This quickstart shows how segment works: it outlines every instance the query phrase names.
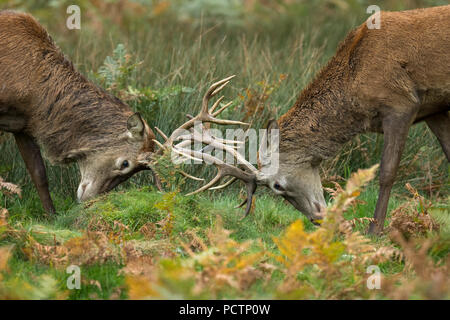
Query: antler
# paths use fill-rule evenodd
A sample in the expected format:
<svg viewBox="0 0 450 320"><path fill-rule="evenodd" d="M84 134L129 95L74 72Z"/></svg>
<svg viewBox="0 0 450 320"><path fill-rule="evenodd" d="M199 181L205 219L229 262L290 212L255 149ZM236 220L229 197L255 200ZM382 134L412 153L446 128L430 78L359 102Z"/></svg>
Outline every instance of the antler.
<svg viewBox="0 0 450 320"><path fill-rule="evenodd" d="M221 96L208 111L209 100L222 90L230 81L235 75L229 77L212 84L204 96L202 102L202 107L199 114L197 116L193 117L178 128L172 133L170 137L167 137L159 128L155 127L156 131L165 139L165 143L161 145L158 141L154 140L156 144L161 148L155 154L160 155L165 150L170 149L175 140L180 137L178 133L182 130L187 130L193 128L196 122L214 123L222 125L247 125L249 124L239 121L227 120L215 118L233 103L231 102L226 104L216 111L215 110L223 99L225 96Z"/></svg>
<svg viewBox="0 0 450 320"><path fill-rule="evenodd" d="M155 127L156 131L164 138L165 142L162 144L156 140L153 141L161 148L153 155L160 155L166 150L170 150L180 156L189 159L193 159L199 161L206 161L215 165L217 169L217 174L213 179L198 189L186 195L192 195L208 189L213 190L224 188L228 186L238 179L243 181L246 185L247 193L247 199L237 207L242 207L245 203L247 205L244 217L248 215L251 209L253 195L257 187L256 180L257 169L242 156L237 150L239 144L243 144L244 141L225 140L214 136L207 131L197 132L195 125L199 123L213 123L221 125L244 125L249 126L249 124L239 121L219 119L216 117L232 104L232 102L225 104L216 111L217 108L224 97L223 95L213 103L212 107L208 110L210 99L219 93L235 76L234 75L217 82L211 85L204 96L202 102L202 107L199 114L195 117L189 116L189 120L182 125L172 133L168 138L159 128ZM227 154L231 154L238 164L244 167L244 170L225 162L218 158L204 152L211 148L218 150L223 150ZM187 149L186 146L191 146L192 142L197 142L201 144L208 145L200 151ZM230 180L222 185L214 187L220 180L227 176L232 176ZM199 181L204 179L194 177L182 171L180 171L185 177ZM184 134L179 134L182 129Z"/></svg>

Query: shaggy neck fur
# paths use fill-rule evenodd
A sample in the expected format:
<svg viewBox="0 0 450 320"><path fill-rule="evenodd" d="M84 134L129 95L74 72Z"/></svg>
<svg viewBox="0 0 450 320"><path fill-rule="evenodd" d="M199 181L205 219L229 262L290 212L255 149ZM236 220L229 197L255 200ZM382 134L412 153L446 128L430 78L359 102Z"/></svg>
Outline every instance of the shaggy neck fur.
<svg viewBox="0 0 450 320"><path fill-rule="evenodd" d="M299 163L325 159L336 154L340 147L356 135L367 130L370 124L370 120L374 115L372 111L365 108L361 108L351 93L351 81L353 72L357 65L358 58L355 54L355 50L365 31L364 27L354 31L340 46L336 54L322 70L311 84L302 92L295 105L284 115L278 121L280 132L280 152L285 155L285 161L289 163Z"/></svg>
<svg viewBox="0 0 450 320"><path fill-rule="evenodd" d="M110 95L87 80L73 69L72 65L66 60L56 62L50 53L45 62L50 66L45 74L45 79L40 87L41 95L33 95L39 98L33 110L32 122L29 127L32 131L32 135L38 137L38 142L43 148L47 158L53 162L64 162L69 161L73 151L85 154L112 148L119 145L123 145L126 141L121 134L126 132L128 118L132 113L129 107L116 98Z"/></svg>
<svg viewBox="0 0 450 320"><path fill-rule="evenodd" d="M132 113L131 109L125 104L89 81L78 72L55 44L44 28L32 17L28 15L6 11L2 11L0 23L1 31L0 43L3 47L0 51L0 55L3 60L3 75L7 82L3 85L10 90L3 93L3 99L7 102L9 94L15 99L14 104L19 113L23 114L26 120L26 132L36 139L44 151L47 158L54 163L68 162L93 152L108 149L113 150L119 146L123 147L128 143L122 134L127 131L127 119Z"/></svg>

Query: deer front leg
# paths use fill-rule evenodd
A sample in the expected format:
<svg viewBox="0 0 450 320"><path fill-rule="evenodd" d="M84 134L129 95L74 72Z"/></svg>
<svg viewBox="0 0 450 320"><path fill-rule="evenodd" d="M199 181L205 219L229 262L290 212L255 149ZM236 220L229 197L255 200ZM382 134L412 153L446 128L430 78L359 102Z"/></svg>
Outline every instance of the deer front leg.
<svg viewBox="0 0 450 320"><path fill-rule="evenodd" d="M370 224L369 229L369 233L376 234L380 234L383 230L391 190L393 186L403 150L412 121L414 115L397 115L389 116L383 120L384 144L380 168L380 175L379 182L380 186L379 195L374 215L375 221Z"/></svg>
<svg viewBox="0 0 450 320"><path fill-rule="evenodd" d="M20 152L28 171L37 190L45 211L51 214L55 214L55 209L49 192L48 183L45 166L38 146L31 137L24 133L15 133L14 136Z"/></svg>

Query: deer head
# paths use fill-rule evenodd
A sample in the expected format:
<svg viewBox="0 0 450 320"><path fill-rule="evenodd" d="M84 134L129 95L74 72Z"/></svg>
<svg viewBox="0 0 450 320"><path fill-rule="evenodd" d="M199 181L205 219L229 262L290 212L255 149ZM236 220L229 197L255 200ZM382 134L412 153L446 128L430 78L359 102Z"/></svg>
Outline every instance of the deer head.
<svg viewBox="0 0 450 320"><path fill-rule="evenodd" d="M314 159L305 158L297 154L288 151L280 152L279 147L279 129L277 121L271 120L267 126L266 131L268 138L263 140L267 140L269 146L265 149L265 143L261 144L258 154L258 171L255 176L257 184L266 186L271 189L274 194L280 195L311 220L315 225L324 218L324 209L326 206L319 174L319 166L320 162Z"/></svg>
<svg viewBox="0 0 450 320"><path fill-rule="evenodd" d="M325 201L323 195L321 183L319 175L318 164L312 161L304 161L296 164L289 153L279 153L279 131L277 122L273 120L269 122L263 141L258 152L258 169L249 162L237 150L237 144L244 143L244 141L225 140L214 136L208 131L196 132L194 126L195 122L208 122L223 125L250 125L239 121L226 120L215 118L232 103L226 104L216 111L217 107L224 97L219 98L208 110L209 100L224 88L234 76L232 76L213 84L208 90L204 97L200 113L182 125L168 137L156 127L157 132L165 139L164 145L155 140L160 147L159 153L167 149L182 157L203 161L214 164L218 169L217 174L212 180L197 190L187 195L192 195L208 189L212 190L224 188L237 180L241 180L246 184L247 198L238 207L246 206L245 217L250 211L254 194L258 185L269 187L274 193L281 196L309 218L313 222L317 224L324 216ZM239 166L231 165L205 151L209 148L222 150L234 158ZM193 142L197 142L208 145L201 150L193 150L185 148ZM219 186L214 186L227 175L232 177L229 181ZM204 180L181 172L185 177L200 181Z"/></svg>
<svg viewBox="0 0 450 320"><path fill-rule="evenodd" d="M123 131L118 133L116 138L119 142L116 147L87 153L82 156L83 152L82 150L73 151L68 157L76 157L81 174L81 180L77 192L77 197L79 201L84 201L92 198L98 194L107 192L136 173L150 168L140 162L141 157L149 152L153 152L154 144L153 140L155 137L152 131L147 124L142 118L138 112L129 116L126 127Z"/></svg>

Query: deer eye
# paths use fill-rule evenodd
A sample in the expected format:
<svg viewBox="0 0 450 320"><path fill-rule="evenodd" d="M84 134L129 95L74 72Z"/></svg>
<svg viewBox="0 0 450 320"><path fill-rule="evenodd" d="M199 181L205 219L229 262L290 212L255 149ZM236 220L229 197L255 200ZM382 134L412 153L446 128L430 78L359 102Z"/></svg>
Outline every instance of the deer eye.
<svg viewBox="0 0 450 320"><path fill-rule="evenodd" d="M276 182L276 184L275 182L273 187L275 187L273 188L279 191L285 191L285 190L280 184Z"/></svg>
<svg viewBox="0 0 450 320"><path fill-rule="evenodd" d="M122 170L129 167L129 163L128 160L124 160L121 165L121 170Z"/></svg>

